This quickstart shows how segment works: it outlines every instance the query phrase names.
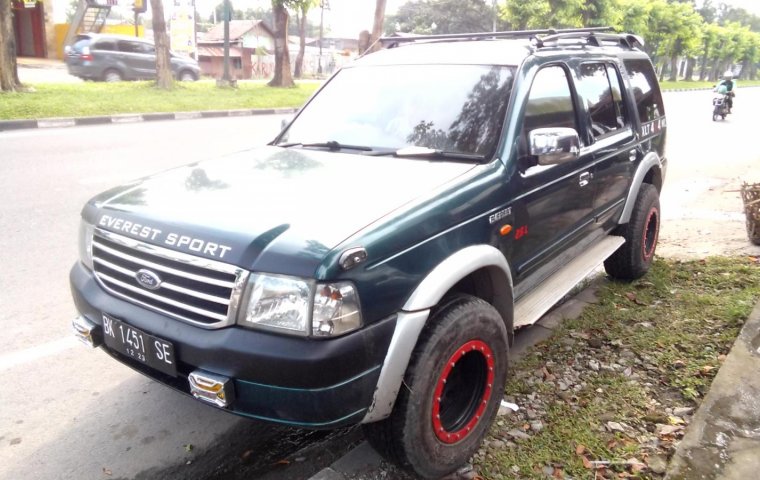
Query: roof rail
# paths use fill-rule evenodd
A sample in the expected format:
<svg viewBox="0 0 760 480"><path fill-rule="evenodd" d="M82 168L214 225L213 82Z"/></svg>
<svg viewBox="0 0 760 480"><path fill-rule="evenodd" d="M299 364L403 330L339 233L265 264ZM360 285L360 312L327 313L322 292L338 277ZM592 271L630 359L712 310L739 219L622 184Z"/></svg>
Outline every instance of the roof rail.
<svg viewBox="0 0 760 480"><path fill-rule="evenodd" d="M614 42L619 46L625 48L632 49L644 46L644 40L637 35L594 32L589 33L585 32L568 32L566 33L559 33L543 37L534 36L531 40L537 48L542 48L548 46L547 43L556 43L562 40L573 39L578 39L584 44L600 47L603 46L603 42Z"/></svg>
<svg viewBox="0 0 760 480"><path fill-rule="evenodd" d="M592 28L558 29L524 30L512 31L488 32L453 34L429 35L403 36L393 37L381 37L379 41L381 45L391 48L400 44L419 41L442 40L471 40L497 38L532 38L538 35L550 35L552 36L566 34L587 34L597 33L613 31L612 27L590 27Z"/></svg>

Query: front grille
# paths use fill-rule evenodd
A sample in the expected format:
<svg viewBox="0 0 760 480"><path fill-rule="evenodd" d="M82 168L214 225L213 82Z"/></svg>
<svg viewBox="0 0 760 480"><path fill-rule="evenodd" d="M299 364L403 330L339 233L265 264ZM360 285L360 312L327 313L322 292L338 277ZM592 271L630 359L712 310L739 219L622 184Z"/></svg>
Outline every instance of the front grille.
<svg viewBox="0 0 760 480"><path fill-rule="evenodd" d="M192 324L208 328L219 328L234 323L241 296L248 277L248 272L235 266L190 255L155 246L96 228L92 245L94 272L99 283L110 292L122 298ZM161 278L160 286L154 290L147 289L136 280L137 272L145 268Z"/></svg>

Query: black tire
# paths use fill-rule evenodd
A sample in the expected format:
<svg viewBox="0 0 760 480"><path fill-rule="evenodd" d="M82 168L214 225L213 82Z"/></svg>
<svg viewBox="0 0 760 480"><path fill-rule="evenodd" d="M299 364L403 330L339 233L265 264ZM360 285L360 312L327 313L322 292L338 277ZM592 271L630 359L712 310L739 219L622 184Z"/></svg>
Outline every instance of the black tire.
<svg viewBox="0 0 760 480"><path fill-rule="evenodd" d="M719 117L717 114L713 114L712 119L713 121L717 121Z"/></svg>
<svg viewBox="0 0 760 480"><path fill-rule="evenodd" d="M188 82L192 82L198 80L193 72L186 70L182 70L178 76L179 81Z"/></svg>
<svg viewBox="0 0 760 480"><path fill-rule="evenodd" d="M108 82L113 82L122 81L123 77L122 73L118 70L114 69L107 69L103 74L103 81Z"/></svg>
<svg viewBox="0 0 760 480"><path fill-rule="evenodd" d="M724 121L727 115L726 114L722 114L721 117Z"/></svg>
<svg viewBox="0 0 760 480"><path fill-rule="evenodd" d="M612 277L627 280L633 280L641 277L647 273L653 260L659 233L660 211L659 195L657 189L651 184L642 184L634 205L629 223L622 226L618 234L622 235L626 241L617 251L604 262L606 272Z"/></svg>
<svg viewBox="0 0 760 480"><path fill-rule="evenodd" d="M495 418L503 394L508 368L508 335L503 320L496 310L487 302L471 296L459 296L449 300L435 313L426 326L414 351L392 413L386 420L364 425L364 431L371 445L389 460L426 478L438 478L454 471L466 463L477 450Z"/></svg>

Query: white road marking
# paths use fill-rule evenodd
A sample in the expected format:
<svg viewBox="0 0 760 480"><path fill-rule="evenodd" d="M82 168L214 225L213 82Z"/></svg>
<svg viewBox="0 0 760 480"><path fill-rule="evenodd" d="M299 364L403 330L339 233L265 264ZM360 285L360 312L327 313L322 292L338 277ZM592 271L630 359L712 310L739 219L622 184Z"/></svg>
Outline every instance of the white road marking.
<svg viewBox="0 0 760 480"><path fill-rule="evenodd" d="M47 357L58 354L71 348L81 345L75 337L71 336L46 343L0 356L0 372Z"/></svg>

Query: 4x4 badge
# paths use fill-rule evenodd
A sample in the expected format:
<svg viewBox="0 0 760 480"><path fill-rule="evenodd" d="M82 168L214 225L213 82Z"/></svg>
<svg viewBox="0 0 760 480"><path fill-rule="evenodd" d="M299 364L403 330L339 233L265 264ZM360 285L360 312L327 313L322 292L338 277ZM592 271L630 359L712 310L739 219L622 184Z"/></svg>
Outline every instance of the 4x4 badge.
<svg viewBox="0 0 760 480"><path fill-rule="evenodd" d="M157 274L149 270L145 269L141 269L136 272L135 277L136 281L143 287L150 290L156 290L161 287L162 280Z"/></svg>

